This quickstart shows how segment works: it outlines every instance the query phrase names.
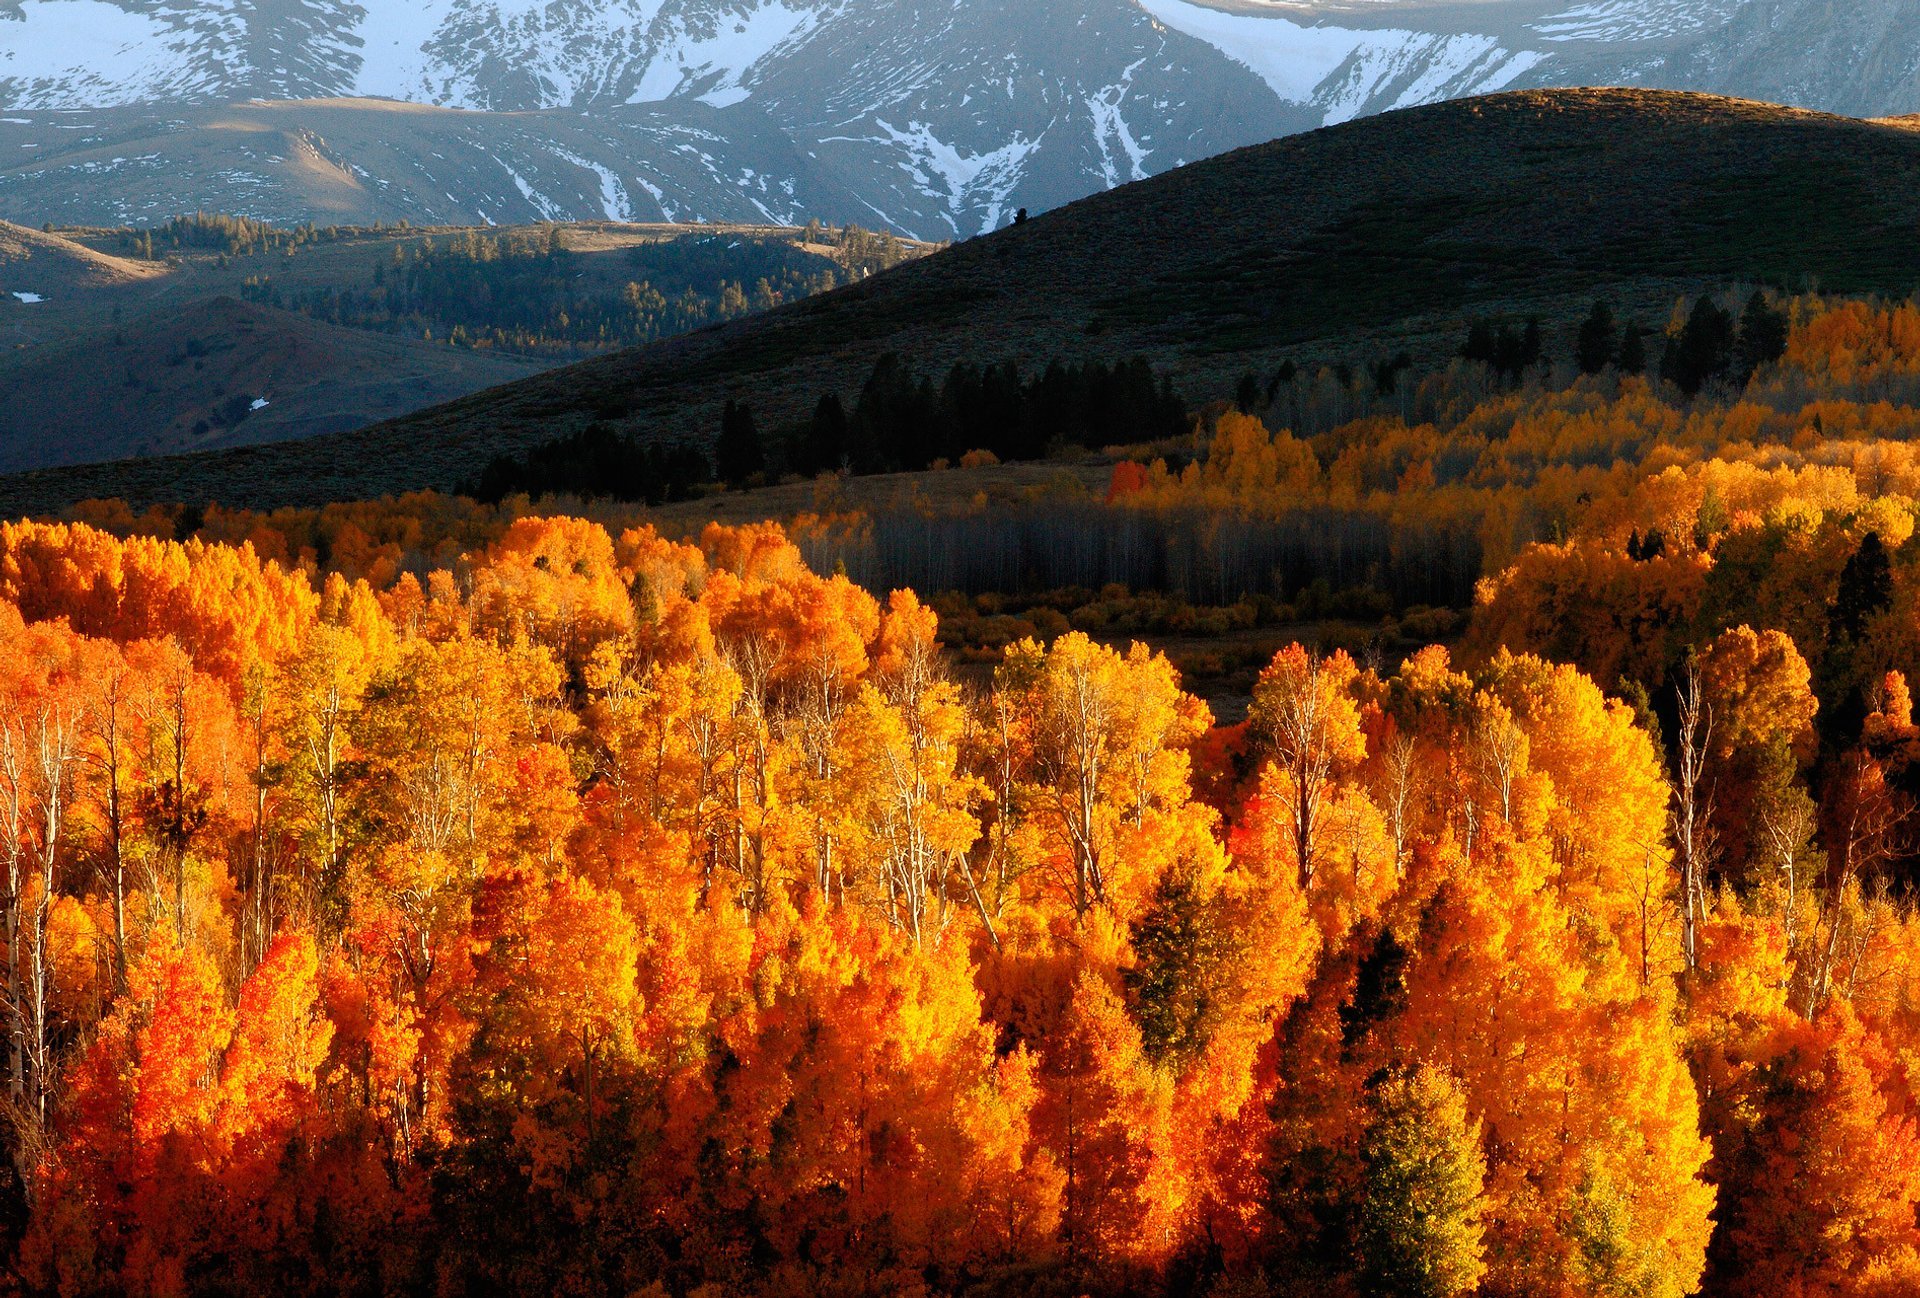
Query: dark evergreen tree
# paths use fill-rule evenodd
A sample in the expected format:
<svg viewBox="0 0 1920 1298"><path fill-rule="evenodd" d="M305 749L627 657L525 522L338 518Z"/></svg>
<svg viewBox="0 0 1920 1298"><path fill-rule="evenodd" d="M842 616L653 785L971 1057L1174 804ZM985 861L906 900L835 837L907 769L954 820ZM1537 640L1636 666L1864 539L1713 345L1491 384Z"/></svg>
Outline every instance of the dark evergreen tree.
<svg viewBox="0 0 1920 1298"><path fill-rule="evenodd" d="M1038 378L1024 380L1017 364L1008 360L983 369L965 361L950 369L938 389L897 354L882 355L863 386L848 423L846 459L856 473L923 468L941 458L951 462L971 450L988 450L1002 460L1040 459L1055 445L1101 445L1162 440L1191 431L1186 408L1167 377L1157 376L1145 360L1077 365L1054 361ZM817 471L810 431L797 437L796 465L806 471ZM1250 393L1257 401L1261 389L1256 379Z"/></svg>
<svg viewBox="0 0 1920 1298"><path fill-rule="evenodd" d="M1890 607L1892 600L1892 574L1889 556L1877 532L1868 532L1842 569L1834 602L1830 609L1829 628L1831 637L1857 643L1863 636L1870 619Z"/></svg>
<svg viewBox="0 0 1920 1298"><path fill-rule="evenodd" d="M1688 396L1696 395L1709 383L1727 374L1733 362L1735 331L1733 316L1704 294L1694 306L1685 325L1679 333L1669 338L1661 363L1661 377L1672 383Z"/></svg>
<svg viewBox="0 0 1920 1298"><path fill-rule="evenodd" d="M849 421L839 395L830 393L821 397L810 420L805 436L794 457L796 470L808 474L838 471L848 465L851 455Z"/></svg>
<svg viewBox="0 0 1920 1298"><path fill-rule="evenodd" d="M1612 310L1604 301L1596 301L1589 316L1579 329L1576 346L1576 364L1583 374L1597 374L1615 361L1618 349L1618 332Z"/></svg>
<svg viewBox="0 0 1920 1298"><path fill-rule="evenodd" d="M1275 404L1283 387L1293 383L1298 373L1298 367L1291 359L1282 363L1269 380L1265 390L1265 405L1270 408Z"/></svg>
<svg viewBox="0 0 1920 1298"><path fill-rule="evenodd" d="M1236 388L1235 405L1242 414L1252 415L1261 407L1261 391L1259 382L1256 376L1250 372L1242 375Z"/></svg>
<svg viewBox="0 0 1920 1298"><path fill-rule="evenodd" d="M856 473L925 468L940 454L937 424L939 403L929 381L916 378L910 366L896 353L887 353L878 360L861 393L852 416L852 459Z"/></svg>
<svg viewBox="0 0 1920 1298"><path fill-rule="evenodd" d="M728 400L723 410L720 433L715 445L715 468L720 480L736 487L744 485L754 476L764 471L765 458L760 436L749 406L745 403Z"/></svg>
<svg viewBox="0 0 1920 1298"><path fill-rule="evenodd" d="M1376 393L1381 396L1392 395L1397 388L1400 375L1412 367L1413 362L1410 354L1402 350L1391 358L1375 362L1372 371Z"/></svg>
<svg viewBox="0 0 1920 1298"><path fill-rule="evenodd" d="M1869 709L1868 689L1877 672L1868 652L1867 631L1874 618L1892 605L1892 574L1889 554L1876 531L1868 533L1843 567L1829 611L1826 642L1815 666L1814 684L1820 707L1816 718L1824 744L1839 749L1857 742Z"/></svg>
<svg viewBox="0 0 1920 1298"><path fill-rule="evenodd" d="M1629 323L1622 334L1617 354L1616 364L1621 374L1639 376L1645 374L1649 362L1645 342L1645 331L1638 323Z"/></svg>
<svg viewBox="0 0 1920 1298"><path fill-rule="evenodd" d="M1493 366L1497 359L1497 339L1493 324L1486 320L1475 320L1470 324L1467 339L1461 351L1462 358Z"/></svg>
<svg viewBox="0 0 1920 1298"><path fill-rule="evenodd" d="M1131 929L1135 963L1121 974L1146 1056L1156 1064L1185 1064L1205 1050L1229 1001L1234 967L1241 953L1217 899L1205 898L1190 877L1174 870L1157 882L1147 908Z"/></svg>
<svg viewBox="0 0 1920 1298"><path fill-rule="evenodd" d="M1389 929L1382 929L1357 968L1354 992L1351 1001L1340 1009L1343 1043L1349 1048L1363 1041L1376 1025L1392 1019L1404 1009L1407 991L1406 973L1411 955Z"/></svg>
<svg viewBox="0 0 1920 1298"><path fill-rule="evenodd" d="M1527 370L1539 363L1543 354L1542 333L1538 319L1529 319L1523 329L1517 329L1510 323L1495 324L1486 320L1477 320L1470 325L1468 337L1460 355L1465 359L1486 364L1505 382L1516 383L1523 378Z"/></svg>
<svg viewBox="0 0 1920 1298"><path fill-rule="evenodd" d="M687 498L694 486L712 480L706 457L689 446L642 444L598 421L579 432L538 445L521 456L498 455L462 493L492 504L519 492L534 498L551 495L573 495L584 499L603 498L655 504Z"/></svg>
<svg viewBox="0 0 1920 1298"><path fill-rule="evenodd" d="M1772 306L1763 292L1756 291L1749 300L1741 316L1733 363L1734 382L1744 385L1761 366L1776 362L1784 355L1788 339L1789 323L1785 312Z"/></svg>

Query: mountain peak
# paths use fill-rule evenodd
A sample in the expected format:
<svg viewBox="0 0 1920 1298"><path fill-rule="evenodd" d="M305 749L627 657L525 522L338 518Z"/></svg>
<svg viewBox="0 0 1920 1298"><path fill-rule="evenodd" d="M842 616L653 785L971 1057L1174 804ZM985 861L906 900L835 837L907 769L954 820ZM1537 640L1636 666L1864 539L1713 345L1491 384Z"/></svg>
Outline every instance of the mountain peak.
<svg viewBox="0 0 1920 1298"><path fill-rule="evenodd" d="M1765 4L1720 0L1086 0L1072 5L1006 0L587 0L561 5L523 0L14 0L0 11L0 108L32 132L0 143L0 214L102 221L140 219L150 208L33 210L85 175L80 166L127 167L142 154L86 148L132 137L178 185L136 185L164 215L204 206L272 218L386 210L413 220L576 219L630 210L638 219L794 217L802 199L846 204L803 214L883 226L924 238L970 237L1002 225L1019 208L1039 210L1245 144L1421 103L1544 85L1620 84L1716 91L1864 116L1920 112L1920 0L1770 0ZM189 151L207 165L181 173L155 135L174 130L182 110L254 99L326 104L377 99L494 114L580 116L618 136L588 149L555 124L556 148L522 162L551 170L568 153L610 173L632 202L608 207L593 184L539 184L517 163L447 163L457 155L517 153L526 135L502 124L463 132L453 155L438 147L402 163L321 132L321 139L365 185L413 194L406 202L318 194L262 168L285 155L253 150L242 136L200 138ZM626 130L637 109L668 125L651 133ZM702 169L677 192L660 172Z"/></svg>

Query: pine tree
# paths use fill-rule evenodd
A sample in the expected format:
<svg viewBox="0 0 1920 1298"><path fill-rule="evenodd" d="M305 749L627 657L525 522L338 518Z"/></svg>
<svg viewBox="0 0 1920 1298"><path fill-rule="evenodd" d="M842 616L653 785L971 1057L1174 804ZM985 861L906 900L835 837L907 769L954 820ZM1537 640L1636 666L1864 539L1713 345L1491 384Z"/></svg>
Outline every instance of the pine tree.
<svg viewBox="0 0 1920 1298"><path fill-rule="evenodd" d="M1481 1212L1486 1163L1480 1148L1480 1125L1470 1119L1459 1087L1444 1069L1426 1066L1389 1077L1379 1088L1365 1142L1365 1187L1359 1226L1360 1265L1367 1293L1398 1298L1450 1298L1473 1291L1483 1273Z"/></svg>
<svg viewBox="0 0 1920 1298"><path fill-rule="evenodd" d="M1155 885L1145 913L1132 925L1132 943L1136 958L1134 966L1122 972L1130 1010L1140 1030L1143 1051L1151 1062L1182 1064L1204 1051L1230 999L1228 984L1236 976L1244 952L1228 927L1217 899L1207 897L1190 872L1176 870L1162 877Z"/></svg>
<svg viewBox="0 0 1920 1298"><path fill-rule="evenodd" d="M1627 375L1644 375L1649 361L1645 345L1645 330L1638 323L1629 323L1622 334L1616 364L1621 373Z"/></svg>
<svg viewBox="0 0 1920 1298"><path fill-rule="evenodd" d="M1871 617L1887 609L1892 602L1892 577L1889 556L1877 532L1868 532L1843 568L1829 618L1830 636L1856 642L1860 640Z"/></svg>
<svg viewBox="0 0 1920 1298"><path fill-rule="evenodd" d="M1673 383L1688 396L1696 395L1710 382L1725 375L1733 363L1735 328L1732 316L1716 304L1710 296L1703 295L1695 305L1683 329L1670 337L1661 364L1661 378Z"/></svg>
<svg viewBox="0 0 1920 1298"><path fill-rule="evenodd" d="M797 468L806 473L835 472L847 465L851 454L848 417L838 394L829 393L820 398L797 456Z"/></svg>
<svg viewBox="0 0 1920 1298"><path fill-rule="evenodd" d="M1613 313L1604 301L1596 301L1588 318L1579 329L1576 350L1576 361L1581 373L1597 374L1615 360L1617 345L1617 330Z"/></svg>
<svg viewBox="0 0 1920 1298"><path fill-rule="evenodd" d="M721 480L734 487L744 486L750 478L763 471L765 464L763 446L749 406L729 399L723 410L721 429L715 448L716 473Z"/></svg>
<svg viewBox="0 0 1920 1298"><path fill-rule="evenodd" d="M1492 365L1497 357L1496 335L1492 324L1485 320L1474 320L1470 326L1467 339L1460 353L1464 359Z"/></svg>
<svg viewBox="0 0 1920 1298"><path fill-rule="evenodd" d="M1733 364L1735 381L1744 385L1761 366L1775 362L1784 354L1787 342L1788 322L1785 312L1771 306L1763 292L1756 291L1749 300L1741 316Z"/></svg>

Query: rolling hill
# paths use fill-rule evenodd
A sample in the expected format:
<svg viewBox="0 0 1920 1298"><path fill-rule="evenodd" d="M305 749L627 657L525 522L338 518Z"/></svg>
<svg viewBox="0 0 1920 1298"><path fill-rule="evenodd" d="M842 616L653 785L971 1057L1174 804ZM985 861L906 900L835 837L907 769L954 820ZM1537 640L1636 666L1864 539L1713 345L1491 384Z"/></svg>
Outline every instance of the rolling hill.
<svg viewBox="0 0 1920 1298"><path fill-rule="evenodd" d="M63 298L78 292L132 284L164 275L164 268L151 263L106 254L70 238L0 220L0 291L24 305L35 299Z"/></svg>
<svg viewBox="0 0 1920 1298"><path fill-rule="evenodd" d="M802 294L925 250L865 234L752 226L645 226L613 224L503 228L345 228L327 231L272 230L213 220L147 230L46 232L0 223L0 472L339 433L539 372L587 355L756 307L741 294L770 277L770 293ZM638 280L651 290L630 302L628 288Z"/></svg>
<svg viewBox="0 0 1920 1298"><path fill-rule="evenodd" d="M798 421L825 391L852 396L878 356L894 350L921 364L1146 356L1171 372L1189 399L1225 395L1238 375L1282 361L1367 361L1403 348L1428 361L1452 353L1469 317L1535 315L1563 329L1600 296L1652 326L1663 325L1677 296L1737 282L1907 294L1920 280L1920 134L1910 122L1870 122L1686 93L1613 90L1519 92L1397 112L1262 145L1136 183L790 307L520 381L353 433L230 452L46 472L0 481L0 508L47 511L91 495L263 505L324 501L460 483L488 458L602 420L656 439L710 439L725 399L749 400L766 428Z"/></svg>
<svg viewBox="0 0 1920 1298"><path fill-rule="evenodd" d="M462 350L419 340L333 326L282 310L219 296L175 306L166 304L104 332L90 332L43 347L0 367L11 396L0 408L0 470L200 449L333 433L537 372L539 363L510 355Z"/></svg>

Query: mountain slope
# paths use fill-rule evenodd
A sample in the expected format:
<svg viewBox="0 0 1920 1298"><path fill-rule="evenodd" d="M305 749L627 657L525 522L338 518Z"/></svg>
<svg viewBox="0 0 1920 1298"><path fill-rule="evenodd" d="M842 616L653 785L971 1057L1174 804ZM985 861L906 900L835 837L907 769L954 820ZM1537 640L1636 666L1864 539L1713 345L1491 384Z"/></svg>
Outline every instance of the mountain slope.
<svg viewBox="0 0 1920 1298"><path fill-rule="evenodd" d="M687 219L797 225L814 215L863 212L854 195L798 151L758 110L744 105L718 109L696 101L575 111L486 114L376 100L322 100L215 107L106 109L0 118L0 217L75 225L147 224L196 210L229 212L281 223L525 224L551 220L673 221Z"/></svg>
<svg viewBox="0 0 1920 1298"><path fill-rule="evenodd" d="M518 0L226 0L187 6L170 0L17 0L0 8L0 104L16 119L0 143L2 211L104 223L203 208L263 217L327 216L349 201L363 218L382 207L351 192L356 178L409 220L524 219L515 198L537 190L549 219L599 219L627 206L641 219L854 219L933 239L994 228L1020 206L1041 207L1314 122L1279 105L1255 75L1125 0L1036 5L1006 0L594 0L561 6ZM249 99L381 98L472 111L457 124L388 118L356 122L306 104L281 107L264 133L251 103L244 123L177 109ZM583 159L574 169L609 175L626 193L604 202L599 187L512 174L534 157ZM404 133L399 157L374 147L383 126ZM104 176L137 191L123 202L91 183Z"/></svg>
<svg viewBox="0 0 1920 1298"><path fill-rule="evenodd" d="M1437 100L1522 87L1622 84L1731 93L1868 116L1920 111L1920 0L964 0L74 0L0 0L0 105L14 121L0 122L0 214L106 224L207 207L282 220L385 213L420 220L602 219L628 209L641 219L824 219L884 224L920 238L947 238L989 231L1022 206L1037 210L1274 136ZM380 98L468 112L458 121L383 115L368 102ZM247 107L240 123L205 109L249 100L355 100L354 105Z"/></svg>
<svg viewBox="0 0 1920 1298"><path fill-rule="evenodd" d="M1601 294L1650 325L1662 324L1676 296L1740 281L1907 293L1920 279L1920 133L1905 128L1710 97L1649 92L1528 91L1395 113L1274 142L1133 184L789 308L550 373L352 434L218 455L100 466L11 479L0 485L5 510L49 509L91 494L263 504L353 497L461 482L489 457L610 417L646 437L709 439L726 398L750 400L764 428L799 421L826 390L851 398L879 354L893 349L930 368L954 362L1147 356L1171 371L1191 399L1223 395L1244 371L1266 371L1282 359L1370 361L1404 347L1435 361L1457 347L1470 315L1536 313L1563 329Z"/></svg>

